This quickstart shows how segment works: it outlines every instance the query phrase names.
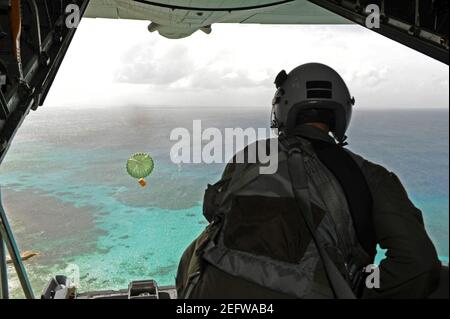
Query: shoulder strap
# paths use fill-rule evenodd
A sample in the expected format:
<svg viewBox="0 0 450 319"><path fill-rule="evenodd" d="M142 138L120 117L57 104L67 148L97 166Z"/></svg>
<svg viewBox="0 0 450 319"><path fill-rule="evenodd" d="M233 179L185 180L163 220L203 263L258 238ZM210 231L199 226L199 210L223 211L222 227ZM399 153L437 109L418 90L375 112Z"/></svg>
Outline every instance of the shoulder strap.
<svg viewBox="0 0 450 319"><path fill-rule="evenodd" d="M330 284L336 298L339 299L357 299L349 284L342 275L324 248L317 239L313 226L313 220L308 182L308 178L305 166L302 146L300 141L284 139L283 138L282 143L287 146L288 152L288 168L291 181L292 189L300 213L317 248Z"/></svg>
<svg viewBox="0 0 450 319"><path fill-rule="evenodd" d="M340 183L354 185L350 187L343 185L348 197L348 199L358 239L361 245L371 258L374 259L377 253L377 241L374 222L373 219L373 201L372 194L365 176L363 170L366 160L360 156L353 153L346 149L345 148L343 154L347 155L349 164L351 162L356 163L350 169L352 172L352 178L350 183L344 181ZM340 181L346 178L338 178Z"/></svg>
<svg viewBox="0 0 450 319"><path fill-rule="evenodd" d="M345 194L359 243L368 255L373 260L377 253L377 242L372 212L373 208L373 201L371 192L365 176L362 169L366 161L361 157L338 145L333 144L312 139L311 144L317 157L320 161L334 176L341 186Z"/></svg>

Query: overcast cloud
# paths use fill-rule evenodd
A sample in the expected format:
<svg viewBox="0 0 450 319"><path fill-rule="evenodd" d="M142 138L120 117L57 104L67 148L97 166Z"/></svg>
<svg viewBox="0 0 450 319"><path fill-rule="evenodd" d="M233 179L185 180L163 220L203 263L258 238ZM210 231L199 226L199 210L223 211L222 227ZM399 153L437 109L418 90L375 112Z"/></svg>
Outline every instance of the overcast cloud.
<svg viewBox="0 0 450 319"><path fill-rule="evenodd" d="M423 55L358 26L272 26L250 25L214 25L212 34L208 35L198 32L189 38L180 40L169 40L147 31L148 22L93 19L84 19L81 24L46 102L47 106L62 106L84 107L134 105L160 106L165 105L188 106L270 106L274 91L273 80L281 69L290 70L298 65L309 62L320 62L328 64L341 73L357 100L359 108L449 108L448 67Z"/></svg>

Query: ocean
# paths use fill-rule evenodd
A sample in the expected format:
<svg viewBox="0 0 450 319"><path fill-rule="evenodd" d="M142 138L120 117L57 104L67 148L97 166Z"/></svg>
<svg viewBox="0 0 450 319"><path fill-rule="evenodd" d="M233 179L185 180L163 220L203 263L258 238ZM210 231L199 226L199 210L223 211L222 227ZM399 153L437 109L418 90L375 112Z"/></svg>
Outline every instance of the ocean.
<svg viewBox="0 0 450 319"><path fill-rule="evenodd" d="M179 259L184 250L207 224L202 215L202 198L207 184L216 182L224 169L224 164L173 164L169 155L174 142L169 139L171 131L178 126L192 130L192 120L201 119L204 127L230 128L239 127L267 128L270 116L268 108L156 108L131 106L119 108L42 108L30 114L17 135L0 169L0 183L4 203L21 251L37 251L39 255L25 262L36 294L40 293L48 280L56 274L71 274L79 272L79 289L83 291L126 288L130 280L156 279L160 285L173 285ZM356 111L349 133L349 148L374 162L382 164L399 175L414 202L423 212L427 228L442 260L448 262L449 246L449 110L390 110L386 111ZM155 161L155 172L147 179L148 187L143 189L127 173L125 167L127 159L136 152L149 152ZM16 276L11 274L11 287L14 296L21 296Z"/></svg>

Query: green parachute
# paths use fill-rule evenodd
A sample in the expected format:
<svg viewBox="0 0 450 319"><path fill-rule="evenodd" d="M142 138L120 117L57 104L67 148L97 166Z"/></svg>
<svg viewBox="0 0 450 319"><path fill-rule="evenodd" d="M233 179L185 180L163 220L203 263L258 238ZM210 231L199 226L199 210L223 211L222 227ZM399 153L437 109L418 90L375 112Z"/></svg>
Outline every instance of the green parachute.
<svg viewBox="0 0 450 319"><path fill-rule="evenodd" d="M136 153L128 160L126 166L128 174L133 178L138 179L139 183L142 187L146 187L148 183L144 180L153 172L154 168L154 162L152 158L148 154L144 153Z"/></svg>

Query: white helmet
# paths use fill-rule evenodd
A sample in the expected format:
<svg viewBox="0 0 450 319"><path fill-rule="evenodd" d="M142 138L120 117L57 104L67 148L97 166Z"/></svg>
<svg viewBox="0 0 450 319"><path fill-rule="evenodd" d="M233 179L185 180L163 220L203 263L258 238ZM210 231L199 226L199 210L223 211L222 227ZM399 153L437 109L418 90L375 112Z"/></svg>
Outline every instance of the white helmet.
<svg viewBox="0 0 450 319"><path fill-rule="evenodd" d="M346 138L345 134L348 128L352 115L352 109L355 103L355 99L351 95L347 86L341 76L333 69L323 64L315 63L309 63L298 67L288 74L284 70L279 73L275 81L277 91L273 100L272 119L272 128L276 128L281 132L288 135L298 124L298 117L304 114L311 116L323 114L331 114L330 121L330 129L337 141L343 143Z"/></svg>

